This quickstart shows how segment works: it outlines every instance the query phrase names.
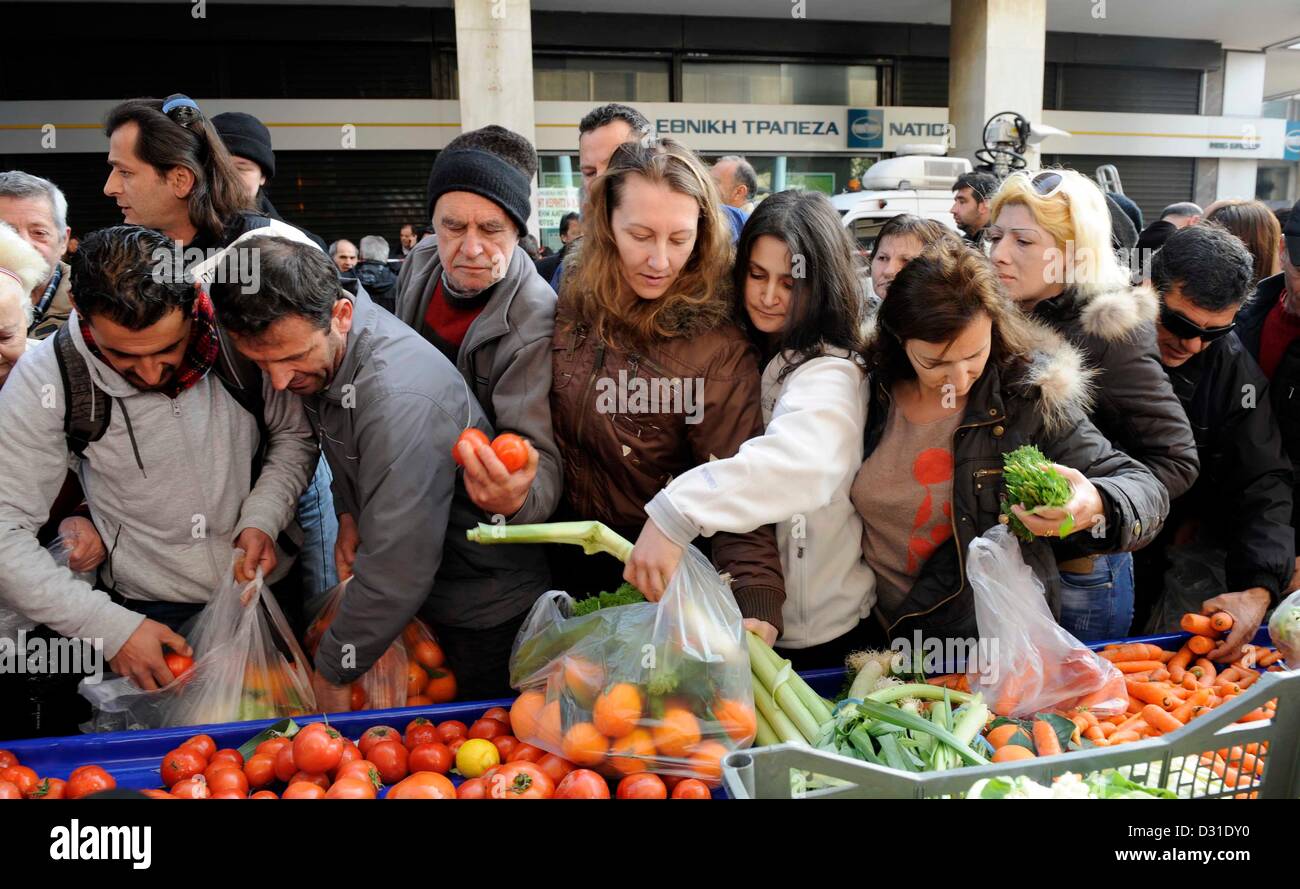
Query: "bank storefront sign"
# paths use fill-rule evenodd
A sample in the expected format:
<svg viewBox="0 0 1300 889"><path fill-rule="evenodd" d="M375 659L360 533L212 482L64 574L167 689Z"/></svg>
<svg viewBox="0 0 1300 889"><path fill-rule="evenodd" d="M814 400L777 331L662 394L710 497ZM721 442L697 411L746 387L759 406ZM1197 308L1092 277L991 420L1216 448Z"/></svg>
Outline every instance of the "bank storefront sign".
<svg viewBox="0 0 1300 889"><path fill-rule="evenodd" d="M1300 121L1294 120L1288 120L1287 124L1284 142L1284 155L1283 159L1287 161L1300 161Z"/></svg>

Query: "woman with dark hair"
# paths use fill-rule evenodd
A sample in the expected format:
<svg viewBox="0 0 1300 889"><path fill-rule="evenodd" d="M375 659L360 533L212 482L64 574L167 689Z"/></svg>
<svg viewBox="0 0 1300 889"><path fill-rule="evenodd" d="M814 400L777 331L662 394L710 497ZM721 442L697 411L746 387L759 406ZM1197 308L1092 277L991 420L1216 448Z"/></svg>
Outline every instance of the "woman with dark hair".
<svg viewBox="0 0 1300 889"><path fill-rule="evenodd" d="M886 298L890 284L905 264L922 252L926 247L949 234L955 238L959 237L939 223L910 214L900 214L889 219L882 227L876 238L869 260L872 291L877 300Z"/></svg>
<svg viewBox="0 0 1300 889"><path fill-rule="evenodd" d="M696 466L734 455L744 441L763 432L757 351L732 319L730 228L720 210L716 187L695 153L672 139L630 142L616 148L605 172L590 184L582 238L566 257L556 313L550 394L553 426L566 481L560 517L599 520L626 537L634 538L646 520L644 505L674 477ZM785 593L774 530L766 525L741 534L720 534L710 542L713 564L731 575L733 592L744 616L778 625ZM616 588L624 567L608 556L585 556L573 546L551 548L556 587L577 593Z"/></svg>
<svg viewBox="0 0 1300 889"><path fill-rule="evenodd" d="M1252 256L1254 268L1251 286L1255 287L1262 280L1282 272L1279 248L1282 236L1281 226L1275 214L1262 201L1234 199L1215 202L1206 210L1205 221L1217 223L1241 240Z"/></svg>
<svg viewBox="0 0 1300 889"><path fill-rule="evenodd" d="M917 630L939 637L977 636L973 596L965 570L965 555L972 540L1001 521L1003 455L1024 444L1035 444L1070 482L1074 493L1063 509L1030 514L1016 504L1011 510L1037 538L1021 550L1044 587L1053 614L1060 613L1060 579L1049 541L1068 514L1075 524L1067 539L1090 551L1132 550L1150 541L1169 509L1166 491L1144 466L1115 449L1086 418L1093 373L1085 369L1080 353L1050 330L1022 316L1004 294L987 259L975 249L943 239L910 262L895 279L878 313L866 354L871 380L864 462L852 487L852 500L864 523L863 552L877 579L877 616L891 639Z"/></svg>
<svg viewBox="0 0 1300 889"><path fill-rule="evenodd" d="M791 190L772 195L759 204L740 235L733 275L737 317L764 359L762 402L766 433L742 444L736 456L711 462L679 475L646 505L647 520L627 565L626 578L651 596L660 595L690 541L724 531L743 532L774 522L786 580L786 597L779 624L765 622L753 628L772 645L780 632L782 646L800 669L841 665L845 651L868 643L858 638L860 623L874 605L874 576L860 556L861 523L847 495L860 463L866 404L866 378L859 354L862 305L853 264L853 245L832 204L818 192Z"/></svg>

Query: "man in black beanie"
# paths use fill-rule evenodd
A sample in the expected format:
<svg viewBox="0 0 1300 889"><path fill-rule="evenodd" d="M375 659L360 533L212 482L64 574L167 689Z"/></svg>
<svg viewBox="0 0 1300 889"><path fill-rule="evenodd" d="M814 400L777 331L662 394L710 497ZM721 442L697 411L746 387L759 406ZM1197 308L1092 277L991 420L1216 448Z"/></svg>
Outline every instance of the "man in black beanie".
<svg viewBox="0 0 1300 889"><path fill-rule="evenodd" d="M437 158L428 181L428 208L437 238L423 239L408 255L398 279L397 316L444 353L458 368L497 432L515 432L530 442L528 463L511 473L489 448L460 445L466 490L479 508L515 523L544 522L555 512L561 489L560 461L552 430L550 411L551 349L556 297L518 241L527 231L537 153L524 137L500 127L487 127L458 136Z"/></svg>
<svg viewBox="0 0 1300 889"><path fill-rule="evenodd" d="M266 126L255 116L242 112L225 112L211 117L211 122L231 155L236 169L248 192L254 196L254 205L263 216L284 221L267 196L264 187L275 176L276 168L270 133ZM301 231L324 251L326 247L325 241L298 225Z"/></svg>

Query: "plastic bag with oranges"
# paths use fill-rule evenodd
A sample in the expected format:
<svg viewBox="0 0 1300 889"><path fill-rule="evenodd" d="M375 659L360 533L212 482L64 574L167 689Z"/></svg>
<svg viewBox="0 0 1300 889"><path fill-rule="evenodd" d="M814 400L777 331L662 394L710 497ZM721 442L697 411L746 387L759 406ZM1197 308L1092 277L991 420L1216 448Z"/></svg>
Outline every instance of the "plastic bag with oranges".
<svg viewBox="0 0 1300 889"><path fill-rule="evenodd" d="M688 549L661 602L624 605L573 617L574 600L566 592L552 591L537 601L517 636L510 662L512 685L522 692L511 709L511 723L517 738L615 778L642 771L701 779L716 784L721 778L720 758L752 743L756 725L748 660L739 611L731 592L710 564L694 547Z"/></svg>
<svg viewBox="0 0 1300 889"><path fill-rule="evenodd" d="M395 640L384 654L362 678L352 684L351 710L371 710L444 703L454 699L456 690L454 677L445 666L445 658L430 628L418 618L412 618L400 638ZM350 578L330 591L320 612L307 629L303 642L309 653L314 656L321 640L336 616Z"/></svg>

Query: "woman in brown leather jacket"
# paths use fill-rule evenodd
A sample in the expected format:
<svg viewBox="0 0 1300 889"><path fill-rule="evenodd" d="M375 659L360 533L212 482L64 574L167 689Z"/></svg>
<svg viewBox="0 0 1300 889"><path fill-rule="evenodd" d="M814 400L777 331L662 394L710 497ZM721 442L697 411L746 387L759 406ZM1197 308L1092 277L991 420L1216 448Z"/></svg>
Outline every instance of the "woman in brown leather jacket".
<svg viewBox="0 0 1300 889"><path fill-rule="evenodd" d="M763 433L758 355L732 318L730 237L710 176L694 152L670 139L626 143L615 150L605 174L591 183L580 250L567 260L556 313L551 392L552 418L566 483L559 518L597 519L632 540L646 521L644 505L678 473L712 460L732 456L744 440ZM772 525L745 534L719 534L704 544L718 570L728 575L743 616L779 625L785 585ZM622 581L622 567L607 556L585 556L575 547L556 547L552 563L555 585L577 595L616 588Z"/></svg>

